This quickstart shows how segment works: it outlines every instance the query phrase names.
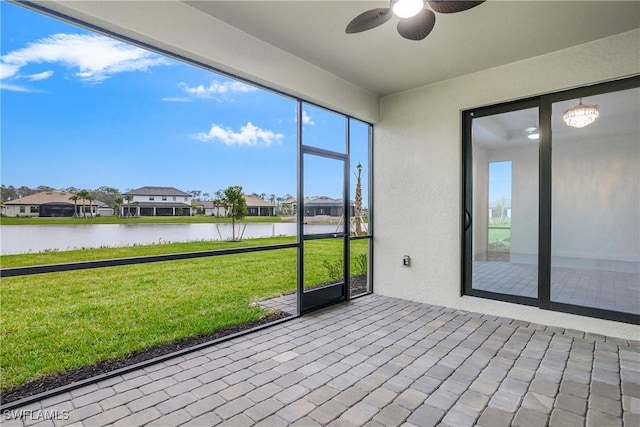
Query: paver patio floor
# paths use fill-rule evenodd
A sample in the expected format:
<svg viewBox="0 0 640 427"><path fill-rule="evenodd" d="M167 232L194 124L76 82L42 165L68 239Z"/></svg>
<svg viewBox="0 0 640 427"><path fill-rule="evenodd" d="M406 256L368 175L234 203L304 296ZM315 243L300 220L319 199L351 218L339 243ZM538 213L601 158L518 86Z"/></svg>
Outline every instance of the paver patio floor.
<svg viewBox="0 0 640 427"><path fill-rule="evenodd" d="M90 385L2 414L3 425L175 425L276 426L287 425L450 426L454 427L515 425L538 426L640 426L640 343L491 316L374 295L369 295L164 362Z"/></svg>
<svg viewBox="0 0 640 427"><path fill-rule="evenodd" d="M574 268L553 266L551 274L551 300L579 306L592 307L627 313L640 314L640 277L637 273L612 271L584 268ZM510 295L514 295L537 298L538 292L538 266L534 264L523 264L499 261L474 261L473 266L473 288Z"/></svg>

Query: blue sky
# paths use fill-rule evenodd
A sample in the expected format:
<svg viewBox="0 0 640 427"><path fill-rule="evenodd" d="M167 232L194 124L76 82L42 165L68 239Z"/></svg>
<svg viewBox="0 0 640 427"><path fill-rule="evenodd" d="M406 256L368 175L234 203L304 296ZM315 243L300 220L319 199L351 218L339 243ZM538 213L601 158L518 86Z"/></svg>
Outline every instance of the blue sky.
<svg viewBox="0 0 640 427"><path fill-rule="evenodd" d="M504 198L510 201L512 197L512 161L489 162L489 204L499 201Z"/></svg>
<svg viewBox="0 0 640 427"><path fill-rule="evenodd" d="M245 191L280 195L296 193L296 103L292 99L229 79L215 73L170 59L2 1L1 8L0 92L1 100L1 178L4 185L37 187L43 185L59 188L71 187L92 189L103 185L125 190L147 185L176 187L184 191L197 190L210 193L230 185L242 185ZM332 149L344 142L343 117L307 105L304 109L304 141ZM334 190L340 188L336 178L325 175L308 181L306 194L339 197ZM353 131L358 144L352 147L353 162L366 161L366 126L359 124Z"/></svg>

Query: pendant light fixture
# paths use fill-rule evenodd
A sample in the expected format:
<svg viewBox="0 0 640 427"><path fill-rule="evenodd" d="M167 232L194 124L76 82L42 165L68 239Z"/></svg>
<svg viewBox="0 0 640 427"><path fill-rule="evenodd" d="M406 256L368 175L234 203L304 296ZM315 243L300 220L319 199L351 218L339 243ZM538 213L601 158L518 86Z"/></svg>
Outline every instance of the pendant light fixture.
<svg viewBox="0 0 640 427"><path fill-rule="evenodd" d="M582 98L580 98L579 105L565 111L563 115L563 120L566 125L577 128L582 128L594 122L599 116L599 105L584 105L582 102Z"/></svg>

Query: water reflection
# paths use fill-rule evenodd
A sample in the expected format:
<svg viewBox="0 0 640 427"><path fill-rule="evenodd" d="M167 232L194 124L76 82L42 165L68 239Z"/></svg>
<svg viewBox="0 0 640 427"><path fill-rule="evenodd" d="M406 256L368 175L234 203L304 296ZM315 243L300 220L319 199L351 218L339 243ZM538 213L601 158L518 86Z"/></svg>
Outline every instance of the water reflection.
<svg viewBox="0 0 640 427"><path fill-rule="evenodd" d="M2 255L55 250L68 250L85 248L130 246L136 244L144 245L173 242L228 240L232 239L232 224L208 224L82 224L76 225L0 226L1 240L1 251ZM293 223L251 223L247 224L236 224L236 236L241 234L243 239L268 237L293 236L297 235L297 225ZM308 227L313 227L315 232L335 232L336 224L316 224Z"/></svg>

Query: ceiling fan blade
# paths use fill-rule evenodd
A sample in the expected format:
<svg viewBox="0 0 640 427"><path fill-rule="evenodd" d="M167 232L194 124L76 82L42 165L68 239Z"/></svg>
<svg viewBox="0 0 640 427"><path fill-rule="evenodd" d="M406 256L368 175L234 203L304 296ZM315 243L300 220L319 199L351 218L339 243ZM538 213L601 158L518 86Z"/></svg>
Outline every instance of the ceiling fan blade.
<svg viewBox="0 0 640 427"><path fill-rule="evenodd" d="M459 1L455 0L454 1L448 0L434 0L428 2L430 6L435 12L442 13L452 13L461 12L472 8L484 2L485 0L470 1L462 0Z"/></svg>
<svg viewBox="0 0 640 427"><path fill-rule="evenodd" d="M354 18L347 26L345 30L346 34L352 34L372 29L388 21L393 15L390 8L377 8L366 11Z"/></svg>
<svg viewBox="0 0 640 427"><path fill-rule="evenodd" d="M398 33L404 38L412 40L422 40L431 32L434 27L436 19L434 12L428 9L423 9L419 14L411 18L402 19L398 22L397 29Z"/></svg>

